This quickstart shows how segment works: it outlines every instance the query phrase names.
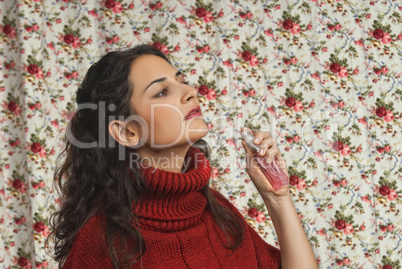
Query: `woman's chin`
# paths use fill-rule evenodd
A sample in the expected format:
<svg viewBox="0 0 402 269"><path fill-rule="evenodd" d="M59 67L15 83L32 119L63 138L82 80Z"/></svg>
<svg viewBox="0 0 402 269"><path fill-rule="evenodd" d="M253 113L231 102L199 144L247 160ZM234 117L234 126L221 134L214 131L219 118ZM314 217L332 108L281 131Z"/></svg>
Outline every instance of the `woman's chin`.
<svg viewBox="0 0 402 269"><path fill-rule="evenodd" d="M196 139L195 141L201 138L206 136L208 134L209 130L207 125L204 121L202 117L199 117L195 119L187 125L185 131L186 129L187 135L184 136L186 136L192 140Z"/></svg>

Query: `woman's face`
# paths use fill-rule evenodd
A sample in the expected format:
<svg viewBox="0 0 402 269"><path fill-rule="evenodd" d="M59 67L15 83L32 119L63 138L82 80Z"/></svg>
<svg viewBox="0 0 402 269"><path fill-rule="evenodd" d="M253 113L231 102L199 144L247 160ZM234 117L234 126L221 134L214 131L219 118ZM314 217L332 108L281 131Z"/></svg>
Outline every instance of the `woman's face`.
<svg viewBox="0 0 402 269"><path fill-rule="evenodd" d="M131 65L130 80L134 87L131 104L135 111L137 116L141 117L146 122L148 130L148 135L142 130L141 142L145 141L145 146L153 148L167 148L192 144L204 136L208 133L208 128L203 119L202 114L194 114L194 116L188 119L185 118L192 109L199 107L197 96L197 90L187 84L182 74L161 57L153 55L143 55L135 60Z"/></svg>

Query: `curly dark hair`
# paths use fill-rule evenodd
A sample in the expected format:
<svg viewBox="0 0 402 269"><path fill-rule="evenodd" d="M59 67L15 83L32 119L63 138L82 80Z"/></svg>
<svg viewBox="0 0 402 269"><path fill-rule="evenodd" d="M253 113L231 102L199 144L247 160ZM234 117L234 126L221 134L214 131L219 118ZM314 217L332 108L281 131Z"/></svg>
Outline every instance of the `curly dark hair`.
<svg viewBox="0 0 402 269"><path fill-rule="evenodd" d="M161 57L171 64L167 56L160 51L147 44L142 44L126 50L109 52L96 63L91 66L76 93L76 104L93 104L96 109L79 109L71 119L68 126L64 137L65 147L58 157L54 174L54 183L61 199L61 205L59 210L52 214L49 220L52 233L46 238L46 246L51 237L54 242L54 259L58 261L60 268L64 264L78 232L91 217L99 212L104 214L106 222L106 241L112 263L115 268L124 268L138 261L146 251L145 241L139 229L132 224L138 223L138 218L133 211L132 204L146 188L145 180L140 175L139 167L134 166L127 169L129 156L135 149L127 148L124 152L126 158L119 158L119 147L109 145L104 140L111 139L121 147L110 135L107 127L112 119L123 116L127 118L136 113L129 103L133 92L133 86L130 82L129 77L132 62L142 55L155 55ZM207 199L207 207L211 212L219 226L226 235L229 245L224 247L232 250L238 247L243 240L244 228L243 220L235 214L218 203L207 184L202 190ZM206 140L200 139L192 145L198 148L210 159L210 150ZM113 103L115 110L104 109L105 115L99 115L98 106L101 102L107 107ZM80 147L71 142L72 138L83 143L93 143L92 147ZM136 250L128 249L127 245L129 241L134 242ZM227 232L233 237L233 243L229 238ZM116 250L114 242L120 242ZM130 170L134 176L130 176Z"/></svg>

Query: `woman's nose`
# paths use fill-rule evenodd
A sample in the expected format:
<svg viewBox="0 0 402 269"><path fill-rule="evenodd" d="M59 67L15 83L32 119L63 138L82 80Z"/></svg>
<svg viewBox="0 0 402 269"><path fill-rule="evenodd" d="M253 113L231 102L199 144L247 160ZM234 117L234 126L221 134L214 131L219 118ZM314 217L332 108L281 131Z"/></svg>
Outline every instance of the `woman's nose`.
<svg viewBox="0 0 402 269"><path fill-rule="evenodd" d="M197 96L197 90L194 88L188 85L183 85L184 87L183 102L184 103L188 102L194 98L195 100Z"/></svg>

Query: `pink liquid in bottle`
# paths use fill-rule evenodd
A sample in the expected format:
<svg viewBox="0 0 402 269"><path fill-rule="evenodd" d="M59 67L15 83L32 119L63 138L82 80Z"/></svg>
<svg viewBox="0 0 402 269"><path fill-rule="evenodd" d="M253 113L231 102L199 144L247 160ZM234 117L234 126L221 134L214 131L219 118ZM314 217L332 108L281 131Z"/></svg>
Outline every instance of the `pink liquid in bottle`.
<svg viewBox="0 0 402 269"><path fill-rule="evenodd" d="M275 161L269 164L265 163L264 156L259 155L259 146L253 144L254 136L251 130L247 129L243 129L242 135L246 143L251 150L255 159L259 162L260 169L271 185L275 191L280 189L285 186L289 183L289 178L277 164Z"/></svg>

